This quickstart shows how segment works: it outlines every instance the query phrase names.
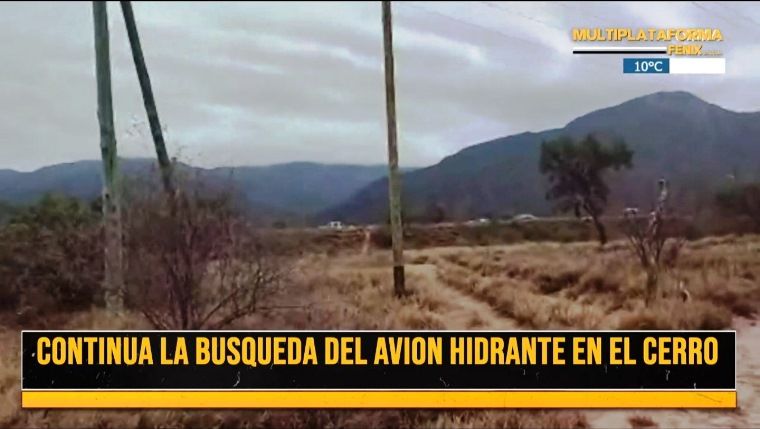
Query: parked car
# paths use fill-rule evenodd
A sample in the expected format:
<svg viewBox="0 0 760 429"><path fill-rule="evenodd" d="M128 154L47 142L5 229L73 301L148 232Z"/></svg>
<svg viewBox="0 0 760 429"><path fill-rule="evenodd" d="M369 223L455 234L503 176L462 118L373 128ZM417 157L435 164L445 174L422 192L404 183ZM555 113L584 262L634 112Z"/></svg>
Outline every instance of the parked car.
<svg viewBox="0 0 760 429"><path fill-rule="evenodd" d="M512 220L516 222L520 222L533 221L538 219L539 218L531 214L520 214L513 217Z"/></svg>
<svg viewBox="0 0 760 429"><path fill-rule="evenodd" d="M480 218L471 220L465 222L465 224L471 226L480 225L484 225L488 224L492 221L491 220L487 218Z"/></svg>

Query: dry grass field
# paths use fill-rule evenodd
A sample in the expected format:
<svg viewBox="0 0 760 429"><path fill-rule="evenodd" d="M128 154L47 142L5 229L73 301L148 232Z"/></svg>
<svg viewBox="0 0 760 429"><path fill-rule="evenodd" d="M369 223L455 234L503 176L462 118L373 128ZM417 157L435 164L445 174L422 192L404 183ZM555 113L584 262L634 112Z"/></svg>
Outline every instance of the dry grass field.
<svg viewBox="0 0 760 429"><path fill-rule="evenodd" d="M732 411L656 410L624 411L558 410L536 411L494 410L472 411L395 410L243 411L26 411L19 409L19 325L13 314L4 314L0 326L0 427L225 427L501 427L505 428L662 427L758 427L760 422L760 330L753 319L760 308L760 236L743 235L708 238L685 244L676 267L661 275L662 296L649 306L644 305L644 275L623 241L614 241L601 250L595 242L565 243L546 242L474 247L430 247L406 252L410 296L399 300L392 298L390 253L376 249L362 255L358 248L329 253L314 251L301 256L287 285L270 297L271 308L239 321L233 328L266 329L713 329L733 328L738 330L738 383L740 410ZM25 324L24 328L87 329L150 328L139 315L127 315L115 321L99 309L74 313L56 314ZM685 303L676 291L679 280L685 284L692 298Z"/></svg>

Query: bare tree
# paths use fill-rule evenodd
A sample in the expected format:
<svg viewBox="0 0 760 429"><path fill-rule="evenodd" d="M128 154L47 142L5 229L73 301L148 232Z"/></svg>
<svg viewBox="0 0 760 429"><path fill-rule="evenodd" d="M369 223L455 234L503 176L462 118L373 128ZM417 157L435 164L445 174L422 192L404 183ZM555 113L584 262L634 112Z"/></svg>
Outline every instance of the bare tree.
<svg viewBox="0 0 760 429"><path fill-rule="evenodd" d="M130 286L130 303L139 309L157 329L215 329L223 327L255 312L261 307L263 298L282 284L287 272L286 257L279 255L233 207L231 195L206 190L200 185L192 185L195 189L185 189L170 201L158 194L141 192L131 198L127 217L128 279Z"/></svg>
<svg viewBox="0 0 760 429"><path fill-rule="evenodd" d="M659 195L656 206L652 212L646 217L639 216L638 209L632 208L625 209L623 219L623 230L633 251L646 273L646 281L645 300L648 304L657 294L659 290L659 278L662 268L674 268L681 248L684 242L684 238L676 238L669 240L672 236L673 226L668 212L667 203L669 196L668 182L662 178L658 183L659 189ZM679 288L685 291L683 284L679 282ZM671 244L666 251L666 245L670 240Z"/></svg>

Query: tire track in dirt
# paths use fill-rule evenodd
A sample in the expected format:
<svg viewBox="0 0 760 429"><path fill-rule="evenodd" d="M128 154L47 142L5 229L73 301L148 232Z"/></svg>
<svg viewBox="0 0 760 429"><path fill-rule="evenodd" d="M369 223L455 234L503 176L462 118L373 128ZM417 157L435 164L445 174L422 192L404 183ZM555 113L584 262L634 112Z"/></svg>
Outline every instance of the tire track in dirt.
<svg viewBox="0 0 760 429"><path fill-rule="evenodd" d="M430 261L428 263L436 268L437 281L440 285L440 289L448 290L452 294L459 296L464 302L468 302L471 306L483 309L483 311L490 315L489 319L492 320L491 326L483 329L493 329L518 330L525 329L525 325L520 323L511 313L496 305L487 298L480 296L472 290L469 290L466 285L449 282L441 278L442 274L446 272L447 268L454 270L460 270L464 269L470 271L469 275L476 276L473 281L469 276L467 279L474 282L469 286L474 287L478 277L482 274L472 270L469 266L455 263L445 257L453 252L467 252L474 255L483 249L464 248L460 247L438 248L434 254L428 254ZM509 249L509 246L503 246L498 249ZM486 254L491 255L490 251Z"/></svg>
<svg viewBox="0 0 760 429"><path fill-rule="evenodd" d="M440 313L443 325L442 329L453 330L505 330L518 329L518 324L513 319L506 317L487 302L472 294L467 293L449 285L441 279L440 272L441 266L449 263L436 255L432 255L426 251L417 251L413 250L405 253L408 261L406 265L407 279L407 286L422 297L426 296L437 302L444 303ZM349 272L378 273L387 274L390 263L390 252L376 252L370 255L360 254L345 256L336 264L332 264L329 269L333 273ZM414 263L414 259L424 257L422 261Z"/></svg>
<svg viewBox="0 0 760 429"><path fill-rule="evenodd" d="M737 388L739 409L733 410L583 410L591 426L602 428L632 428L630 418L636 416L650 417L659 427L678 428L707 427L732 428L739 427L760 427L760 356L757 352L760 348L760 325L757 321L743 318L735 318L733 325L737 331ZM443 258L435 257L424 264L410 266L427 280L426 285L456 303L458 308L451 314L457 316L448 321L448 329L463 329L472 328L461 322L467 319L465 315L474 312L483 314L483 329L519 329L519 325L511 318L474 294L450 284L440 278L439 271L448 265L457 266Z"/></svg>
<svg viewBox="0 0 760 429"><path fill-rule="evenodd" d="M473 295L464 292L447 284L441 280L438 265L431 263L408 265L407 269L422 280L415 286L452 305L452 308L448 309L445 320L446 329L483 329L506 330L517 328L517 323L513 320L504 317L489 304Z"/></svg>

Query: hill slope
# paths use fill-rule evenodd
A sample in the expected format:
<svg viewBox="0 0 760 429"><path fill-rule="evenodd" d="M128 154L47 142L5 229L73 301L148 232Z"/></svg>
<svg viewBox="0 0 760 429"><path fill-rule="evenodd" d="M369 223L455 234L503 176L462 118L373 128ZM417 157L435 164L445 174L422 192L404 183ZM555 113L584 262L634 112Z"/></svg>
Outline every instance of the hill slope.
<svg viewBox="0 0 760 429"><path fill-rule="evenodd" d="M661 92L630 100L619 105L595 111L573 120L563 128L500 138L468 147L430 167L406 173L402 176L404 205L407 216L419 215L432 205L439 205L444 209L448 218L457 219L528 212L543 215L551 213L551 204L545 200L546 182L537 169L541 142L565 134L577 137L593 132L608 137L622 137L634 151L633 170L608 177L611 188L611 212L625 205L647 207L653 202L656 180L665 176L671 181L673 193L672 201L684 210L693 209L709 201L713 189L726 181L727 175L737 173L742 180L760 179L760 113L738 113L706 102L687 92ZM344 202L321 213L320 219L341 219L352 222L381 222L387 214L387 183L384 178L369 185Z"/></svg>

